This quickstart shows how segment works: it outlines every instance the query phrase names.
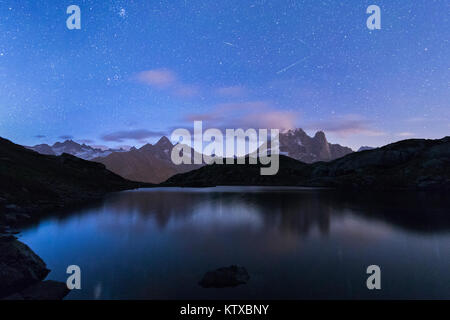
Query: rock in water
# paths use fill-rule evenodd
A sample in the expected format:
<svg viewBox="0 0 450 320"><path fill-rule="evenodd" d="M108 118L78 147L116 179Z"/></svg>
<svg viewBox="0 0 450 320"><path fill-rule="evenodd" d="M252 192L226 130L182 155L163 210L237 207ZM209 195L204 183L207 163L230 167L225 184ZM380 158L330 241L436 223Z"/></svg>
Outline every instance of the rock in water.
<svg viewBox="0 0 450 320"><path fill-rule="evenodd" d="M234 287L243 284L247 283L250 277L246 269L243 267L233 265L229 267L220 268L216 270L207 272L199 283L199 285L205 288L215 288Z"/></svg>

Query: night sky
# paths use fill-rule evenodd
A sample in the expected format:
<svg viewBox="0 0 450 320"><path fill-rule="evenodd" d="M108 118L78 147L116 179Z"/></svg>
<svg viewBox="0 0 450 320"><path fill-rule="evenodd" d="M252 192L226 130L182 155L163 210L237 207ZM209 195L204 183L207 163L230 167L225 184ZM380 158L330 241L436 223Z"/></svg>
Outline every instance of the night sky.
<svg viewBox="0 0 450 320"><path fill-rule="evenodd" d="M192 120L204 120L209 127L227 128L252 127L286 128L300 127L309 133L324 130L329 141L356 148L362 145L378 146L406 138L440 138L450 133L450 2L446 0L394 0L262 1L228 0L224 1L190 0L146 1L80 1L35 1L0 0L0 136L21 144L51 143L68 138L94 145L112 146L135 145L151 142L179 127L192 128ZM366 26L366 9L371 3L381 7L381 30L370 31ZM81 7L81 30L68 30L66 8L73 3Z"/></svg>

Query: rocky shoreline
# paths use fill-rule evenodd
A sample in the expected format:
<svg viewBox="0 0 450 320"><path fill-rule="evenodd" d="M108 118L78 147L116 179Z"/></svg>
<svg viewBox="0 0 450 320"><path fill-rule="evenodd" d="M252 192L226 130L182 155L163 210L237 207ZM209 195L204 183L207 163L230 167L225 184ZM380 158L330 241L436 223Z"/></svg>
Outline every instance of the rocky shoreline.
<svg viewBox="0 0 450 320"><path fill-rule="evenodd" d="M13 204L3 201L5 199L0 197L0 295L0 300L61 300L70 292L65 283L49 280L45 280L50 271L43 260L30 248L25 244L18 240L16 236L20 233L21 227L40 219L49 214L62 210L66 210L76 206L85 204L102 198L107 192L91 192L68 195L66 198L59 197L53 201L39 201L33 204L27 203L19 203Z"/></svg>
<svg viewBox="0 0 450 320"><path fill-rule="evenodd" d="M44 281L50 271L43 260L32 251L28 246L21 242L13 235L4 232L0 236L0 284L0 299L15 300L56 300L63 299L69 292L65 283L53 281Z"/></svg>
<svg viewBox="0 0 450 320"><path fill-rule="evenodd" d="M101 164L83 160L67 154L59 156L43 155L13 143L0 137L0 292L0 299L61 299L69 293L65 284L53 281L44 281L50 271L43 260L39 257L26 245L17 239L18 228L53 212L99 199L108 193L152 185L127 180L109 171Z"/></svg>

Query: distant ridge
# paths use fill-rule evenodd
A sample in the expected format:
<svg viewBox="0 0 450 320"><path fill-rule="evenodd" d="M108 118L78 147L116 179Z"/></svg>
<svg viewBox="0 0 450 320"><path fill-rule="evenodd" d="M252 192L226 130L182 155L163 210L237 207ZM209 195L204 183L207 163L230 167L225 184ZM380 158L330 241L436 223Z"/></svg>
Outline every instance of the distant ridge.
<svg viewBox="0 0 450 320"><path fill-rule="evenodd" d="M363 151L372 150L376 148L374 147L366 146L362 146L356 151L359 152Z"/></svg>
<svg viewBox="0 0 450 320"><path fill-rule="evenodd" d="M431 189L446 190L450 189L450 136L437 140L414 139L401 141L368 151L352 153L330 162L320 162L307 164L280 154L280 164L278 174L271 176L260 176L260 165L245 164L221 165L217 164L209 165L187 173L175 175L162 184L163 186L198 187L226 185L271 186L299 186L367 189Z"/></svg>
<svg viewBox="0 0 450 320"><path fill-rule="evenodd" d="M87 161L65 153L61 156L43 155L0 137L0 222L6 218L5 212L10 212L9 216L16 214L26 214L45 211L49 209L59 208L102 196L108 192L137 188L145 184L127 180L109 171L101 164Z"/></svg>
<svg viewBox="0 0 450 320"><path fill-rule="evenodd" d="M43 154L54 155L60 155L64 152L83 159L90 160L102 163L111 171L127 179L137 181L152 183L161 183L176 174L198 169L202 165L191 165L187 164L179 165L174 165L171 160L171 152L174 146L168 138L163 135L158 142L153 145L148 143L138 149L133 147L128 151L121 149L111 149L103 150L91 147L84 144L81 145L71 140L67 140L63 142L58 142L51 146L44 144L37 145L28 148ZM342 146L338 144L330 144L322 131L318 131L313 137L308 136L301 128L280 133L280 154L308 163L320 161L330 161L341 157L353 152L350 148Z"/></svg>
<svg viewBox="0 0 450 320"><path fill-rule="evenodd" d="M171 153L174 146L167 137L163 136L155 145L147 144L138 149L134 148L127 152L113 153L105 157L99 157L91 160L104 164L106 168L119 175L125 178L136 181L141 181L151 183L160 183L166 180L170 177L178 173L184 173L201 167L201 165L188 164L176 165L171 161ZM191 155L193 160L193 153Z"/></svg>
<svg viewBox="0 0 450 320"><path fill-rule="evenodd" d="M47 144L41 144L33 146L27 148L46 155L60 155L64 153L70 154L77 157L82 159L89 160L98 157L106 156L114 152L124 152L124 149L109 149L103 150L98 148L94 148L85 144L80 144L72 140L67 140L63 142L56 142L51 146Z"/></svg>

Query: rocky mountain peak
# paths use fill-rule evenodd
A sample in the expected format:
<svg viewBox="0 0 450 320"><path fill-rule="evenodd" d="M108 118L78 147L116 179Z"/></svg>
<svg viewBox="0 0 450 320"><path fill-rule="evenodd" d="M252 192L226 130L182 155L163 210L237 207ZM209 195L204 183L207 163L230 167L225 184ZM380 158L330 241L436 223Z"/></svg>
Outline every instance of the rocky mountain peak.
<svg viewBox="0 0 450 320"><path fill-rule="evenodd" d="M156 147L165 148L172 148L173 146L173 145L170 141L166 136L164 136L159 139L159 140L155 145Z"/></svg>
<svg viewBox="0 0 450 320"><path fill-rule="evenodd" d="M305 136L307 135L305 131L304 130L300 128L295 128L297 129L290 129L285 133L280 133L282 134L292 136Z"/></svg>
<svg viewBox="0 0 450 320"><path fill-rule="evenodd" d="M149 143L146 144L139 148L140 151L148 151L153 149L153 145Z"/></svg>
<svg viewBox="0 0 450 320"><path fill-rule="evenodd" d="M324 132L322 131L317 131L314 136L314 139L321 141L327 142L327 140Z"/></svg>
<svg viewBox="0 0 450 320"><path fill-rule="evenodd" d="M70 139L68 139L61 143L62 142L57 142L52 146L53 148L68 147L81 147L81 145L77 143Z"/></svg>
<svg viewBox="0 0 450 320"><path fill-rule="evenodd" d="M51 147L54 149L56 154L63 153L67 153L71 154L75 152L80 151L82 150L82 146L72 140L67 140L62 143L58 142L57 142Z"/></svg>
<svg viewBox="0 0 450 320"><path fill-rule="evenodd" d="M285 155L304 162L310 163L318 161L330 161L352 152L351 148L348 148L328 143L325 133L322 130L315 133L314 137L310 137L303 129L298 128L296 129L292 129L280 134L280 152Z"/></svg>

